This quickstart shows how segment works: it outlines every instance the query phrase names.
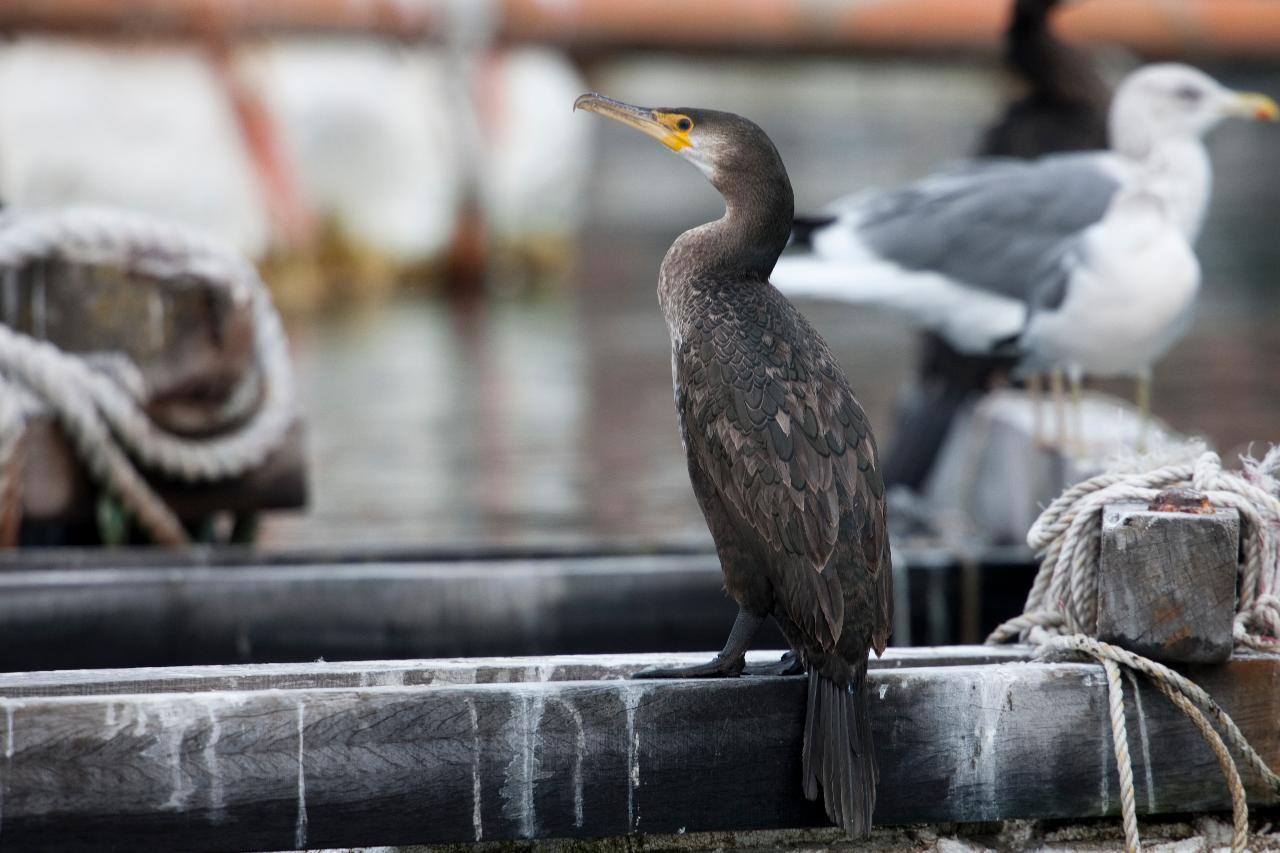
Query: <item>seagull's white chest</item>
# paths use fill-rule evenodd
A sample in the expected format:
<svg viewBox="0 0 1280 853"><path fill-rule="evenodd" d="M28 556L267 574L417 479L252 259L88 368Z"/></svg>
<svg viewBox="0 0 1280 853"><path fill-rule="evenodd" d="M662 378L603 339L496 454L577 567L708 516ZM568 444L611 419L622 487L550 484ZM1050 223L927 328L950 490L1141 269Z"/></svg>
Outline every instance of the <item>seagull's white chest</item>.
<svg viewBox="0 0 1280 853"><path fill-rule="evenodd" d="M1039 311L1032 316L1022 340L1027 349L1035 354L1035 361L1076 369L1097 377L1136 375L1145 371L1173 345L1187 329L1200 282L1200 267L1179 226L1141 207L1137 210L1116 210L1086 235L1080 265L1071 276L1064 300L1058 309Z"/></svg>

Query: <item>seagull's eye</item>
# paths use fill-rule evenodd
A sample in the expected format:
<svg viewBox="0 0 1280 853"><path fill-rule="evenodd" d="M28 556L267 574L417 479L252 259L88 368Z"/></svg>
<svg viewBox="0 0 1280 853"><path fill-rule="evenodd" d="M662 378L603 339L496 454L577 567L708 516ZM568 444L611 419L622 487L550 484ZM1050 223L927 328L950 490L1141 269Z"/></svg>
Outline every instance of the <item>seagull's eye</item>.
<svg viewBox="0 0 1280 853"><path fill-rule="evenodd" d="M1186 85L1178 88L1175 92L1176 97L1183 102L1189 104L1197 103L1202 97L1204 93L1198 88L1190 85Z"/></svg>
<svg viewBox="0 0 1280 853"><path fill-rule="evenodd" d="M691 130L693 126L693 122L687 117L682 117L677 120L675 127L678 131L687 132Z"/></svg>

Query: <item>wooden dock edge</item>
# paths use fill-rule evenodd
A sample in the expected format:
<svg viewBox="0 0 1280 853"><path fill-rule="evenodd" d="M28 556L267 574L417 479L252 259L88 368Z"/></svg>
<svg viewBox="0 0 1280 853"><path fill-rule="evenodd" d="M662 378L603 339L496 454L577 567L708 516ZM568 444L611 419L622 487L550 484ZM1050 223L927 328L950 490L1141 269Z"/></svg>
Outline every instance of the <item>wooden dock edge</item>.
<svg viewBox="0 0 1280 853"><path fill-rule="evenodd" d="M823 825L821 810L801 796L799 758L805 687L801 677L671 682L629 681L621 677L655 657L508 660L293 665L273 674L272 667L188 668L171 678L155 670L131 679L118 672L30 674L3 676L0 836L8 849L122 849L247 850L582 837ZM975 649L910 650L911 664L873 670L869 680L881 778L876 818L879 824L1091 817L1117 814L1119 803L1101 667L1027 662L971 663ZM1128 709L1139 812L1158 813L1224 809L1229 802L1214 759L1190 724L1155 691L1144 687ZM1187 671L1228 710L1267 761L1280 765L1280 658L1253 655ZM1271 802L1255 780L1247 779L1254 802Z"/></svg>

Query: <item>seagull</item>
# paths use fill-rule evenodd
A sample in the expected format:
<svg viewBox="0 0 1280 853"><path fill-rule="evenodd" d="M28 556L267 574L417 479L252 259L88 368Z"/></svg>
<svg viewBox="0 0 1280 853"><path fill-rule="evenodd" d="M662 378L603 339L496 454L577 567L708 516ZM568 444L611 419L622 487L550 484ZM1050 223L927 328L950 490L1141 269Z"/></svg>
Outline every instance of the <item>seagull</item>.
<svg viewBox="0 0 1280 853"><path fill-rule="evenodd" d="M961 163L897 190L865 192L836 202L828 209L832 221L812 231L810 253L783 256L771 280L785 294L871 304L898 310L964 354L983 355L1012 349L1019 354L1018 372L1052 368L1066 371L1076 397L1084 376L1136 378L1144 422L1149 414L1151 367L1187 329L1201 277L1192 247L1202 225L1211 187L1211 167L1202 137L1227 116L1275 121L1280 113L1274 100L1264 95L1231 91L1204 73L1186 65L1167 63L1144 66L1126 77L1116 91L1109 115L1111 147L1108 151L1056 154L1029 161L994 158Z"/></svg>
<svg viewBox="0 0 1280 853"><path fill-rule="evenodd" d="M1059 38L1052 27L1052 16L1061 0L1014 0L1004 38L1004 62L1018 90L1000 116L986 129L975 152L976 156L1033 158L1056 152L1097 150L1107 147L1107 121L1111 90L1098 73L1091 55ZM1004 381L1016 365L1016 357L1007 354L974 356L959 353L937 334L924 330L920 335L917 376L910 393L904 396L895 415L893 441L885 453L884 472L887 487L900 486L918 492L924 487L958 412ZM1030 376L1027 384L1038 401L1039 376Z"/></svg>

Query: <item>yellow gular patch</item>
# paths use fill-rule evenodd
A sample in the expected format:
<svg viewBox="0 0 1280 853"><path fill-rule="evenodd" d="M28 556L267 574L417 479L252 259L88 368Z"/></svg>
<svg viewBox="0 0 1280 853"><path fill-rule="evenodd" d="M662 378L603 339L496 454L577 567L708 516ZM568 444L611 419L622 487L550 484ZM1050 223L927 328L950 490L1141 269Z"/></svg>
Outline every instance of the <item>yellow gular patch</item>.
<svg viewBox="0 0 1280 853"><path fill-rule="evenodd" d="M674 151L679 151L692 145L689 135L693 128L693 120L684 114L655 112L654 117L657 122L667 129L668 133L659 140Z"/></svg>

